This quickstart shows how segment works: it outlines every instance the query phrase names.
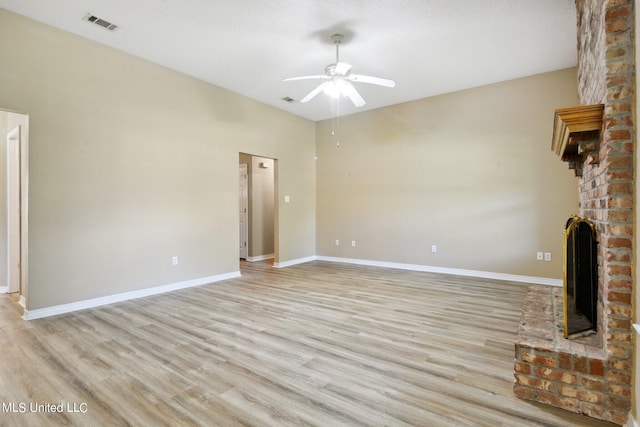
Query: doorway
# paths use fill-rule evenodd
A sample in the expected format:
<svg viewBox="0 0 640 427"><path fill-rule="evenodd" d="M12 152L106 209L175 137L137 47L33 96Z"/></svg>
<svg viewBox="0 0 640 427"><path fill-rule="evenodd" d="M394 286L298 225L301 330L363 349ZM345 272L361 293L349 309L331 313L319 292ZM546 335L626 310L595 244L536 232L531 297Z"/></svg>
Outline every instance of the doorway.
<svg viewBox="0 0 640 427"><path fill-rule="evenodd" d="M240 221L240 258L251 262L274 259L275 255L276 205L276 196L275 185L276 179L275 172L277 160L270 158L244 153L239 153L240 207L239 211ZM246 165L246 204L243 206L243 194L242 165ZM246 237L246 251L243 251L242 244L243 235ZM246 225L246 234L242 234L243 220ZM242 214L245 208L248 212L245 219Z"/></svg>
<svg viewBox="0 0 640 427"><path fill-rule="evenodd" d="M248 209L248 166L245 162L239 165L239 219L240 217L239 226L239 259L246 259L248 255L248 218L249 214Z"/></svg>
<svg viewBox="0 0 640 427"><path fill-rule="evenodd" d="M0 110L0 134L5 144L5 149L0 151L0 156L4 156L0 163L4 167L0 177L0 199L5 200L0 205L0 217L5 225L1 228L5 231L0 233L0 260L0 277L4 278L0 284L0 292L18 294L20 304L26 307L27 289L27 274L26 270L27 252L27 199L28 133L28 115L24 114Z"/></svg>

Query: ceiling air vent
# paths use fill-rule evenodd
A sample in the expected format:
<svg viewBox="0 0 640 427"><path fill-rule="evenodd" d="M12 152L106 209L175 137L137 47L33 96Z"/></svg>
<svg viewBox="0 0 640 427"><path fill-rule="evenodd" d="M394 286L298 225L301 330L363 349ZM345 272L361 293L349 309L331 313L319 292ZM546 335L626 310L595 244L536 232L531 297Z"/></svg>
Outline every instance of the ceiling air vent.
<svg viewBox="0 0 640 427"><path fill-rule="evenodd" d="M115 31L118 27L118 26L110 22L91 14L89 14L83 19L89 22L104 28L110 31Z"/></svg>
<svg viewBox="0 0 640 427"><path fill-rule="evenodd" d="M293 103L295 100L293 98L286 96L282 98L281 99L288 103Z"/></svg>

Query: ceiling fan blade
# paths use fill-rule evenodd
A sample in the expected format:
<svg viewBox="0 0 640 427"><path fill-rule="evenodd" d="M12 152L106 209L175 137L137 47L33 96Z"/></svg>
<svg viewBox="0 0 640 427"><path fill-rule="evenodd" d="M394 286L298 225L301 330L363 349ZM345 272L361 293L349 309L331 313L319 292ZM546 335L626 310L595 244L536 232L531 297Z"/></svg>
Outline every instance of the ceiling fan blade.
<svg viewBox="0 0 640 427"><path fill-rule="evenodd" d="M301 103L305 103L309 101L313 98L324 89L325 85L329 84L326 82L321 84L313 90L310 93L300 100Z"/></svg>
<svg viewBox="0 0 640 427"><path fill-rule="evenodd" d="M388 79L377 77L362 75L352 74L346 78L350 80L356 82L366 83L383 86L392 88L395 87L395 81Z"/></svg>
<svg viewBox="0 0 640 427"><path fill-rule="evenodd" d="M306 80L304 79L328 79L329 77L325 75L308 75L310 76L305 76L295 77L283 79L283 81Z"/></svg>
<svg viewBox="0 0 640 427"><path fill-rule="evenodd" d="M344 82L344 90L346 97L347 95L356 107L360 107L366 104L365 100L364 100L354 87L350 83L346 82Z"/></svg>

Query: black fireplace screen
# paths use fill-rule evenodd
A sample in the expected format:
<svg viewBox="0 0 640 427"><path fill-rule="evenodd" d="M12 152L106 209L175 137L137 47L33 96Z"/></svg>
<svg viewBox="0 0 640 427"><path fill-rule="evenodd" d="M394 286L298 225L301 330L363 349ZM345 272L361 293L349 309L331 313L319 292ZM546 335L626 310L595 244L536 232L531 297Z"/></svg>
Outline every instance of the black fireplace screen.
<svg viewBox="0 0 640 427"><path fill-rule="evenodd" d="M585 218L573 216L567 221L564 236L564 335L567 339L570 334L597 329L597 299L598 295L597 264L597 245L595 227L593 223Z"/></svg>

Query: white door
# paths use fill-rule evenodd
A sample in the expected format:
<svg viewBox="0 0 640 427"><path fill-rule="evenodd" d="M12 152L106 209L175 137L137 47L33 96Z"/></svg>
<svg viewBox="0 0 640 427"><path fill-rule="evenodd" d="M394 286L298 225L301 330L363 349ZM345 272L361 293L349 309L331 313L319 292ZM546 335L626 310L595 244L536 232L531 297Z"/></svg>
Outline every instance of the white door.
<svg viewBox="0 0 640 427"><path fill-rule="evenodd" d="M21 278L21 199L20 160L21 130L19 125L7 135L7 141L7 237L8 248L7 261L7 284L9 293L20 292Z"/></svg>
<svg viewBox="0 0 640 427"><path fill-rule="evenodd" d="M239 169L239 219L240 217L239 226L239 257L242 259L246 259L248 255L247 240L248 242L248 187L247 168L247 164L240 164Z"/></svg>

